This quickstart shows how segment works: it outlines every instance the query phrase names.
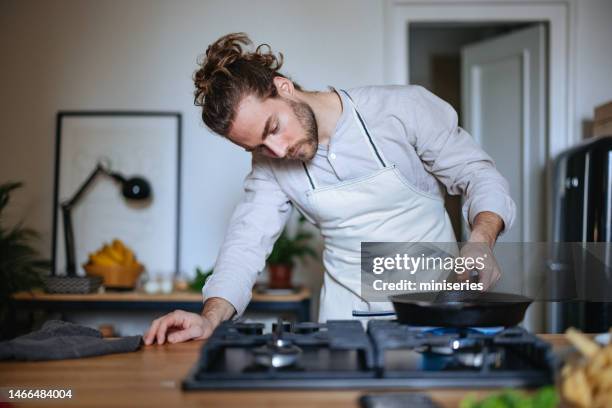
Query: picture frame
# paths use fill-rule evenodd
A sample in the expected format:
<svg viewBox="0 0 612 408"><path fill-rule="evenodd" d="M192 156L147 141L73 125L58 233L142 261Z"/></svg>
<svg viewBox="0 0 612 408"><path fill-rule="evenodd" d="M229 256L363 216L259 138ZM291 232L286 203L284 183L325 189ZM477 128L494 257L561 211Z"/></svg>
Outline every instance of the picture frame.
<svg viewBox="0 0 612 408"><path fill-rule="evenodd" d="M146 205L127 202L113 179L109 177L99 177L84 193L79 202L72 211L77 275L84 275L82 264L87 262L88 256L116 238L124 242L134 253L150 276L176 276L180 270L180 214L181 178L182 115L178 112L160 111L59 111L56 118L56 134L52 229L52 275L64 275L66 270L66 263L61 208L61 203L71 197L99 163L127 178L136 176L145 178L151 185L152 197Z"/></svg>

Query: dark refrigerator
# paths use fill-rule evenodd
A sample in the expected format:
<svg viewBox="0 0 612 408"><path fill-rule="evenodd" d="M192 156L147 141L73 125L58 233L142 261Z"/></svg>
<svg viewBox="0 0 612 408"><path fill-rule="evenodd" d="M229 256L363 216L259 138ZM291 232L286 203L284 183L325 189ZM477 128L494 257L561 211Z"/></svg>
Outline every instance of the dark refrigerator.
<svg viewBox="0 0 612 408"><path fill-rule="evenodd" d="M612 290L610 272L610 250L612 239L612 135L589 139L559 155L554 162L551 196L552 217L551 224L551 234L556 253L557 265L551 276L550 298L558 301L548 303L548 331L561 332L572 326L587 332L606 332L612 323ZM603 257L599 257L600 262L594 262L584 252L574 250L588 245L603 252ZM557 243L563 242L584 243L567 245Z"/></svg>

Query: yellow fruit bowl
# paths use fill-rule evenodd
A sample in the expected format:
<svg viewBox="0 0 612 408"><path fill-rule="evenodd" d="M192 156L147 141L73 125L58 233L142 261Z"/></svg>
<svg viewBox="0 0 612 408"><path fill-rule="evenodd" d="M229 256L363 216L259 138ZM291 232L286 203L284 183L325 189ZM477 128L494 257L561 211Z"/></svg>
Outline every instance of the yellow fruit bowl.
<svg viewBox="0 0 612 408"><path fill-rule="evenodd" d="M127 266L121 265L100 265L91 263L87 263L82 265L88 276L99 276L103 278L103 283L106 288L115 289L123 289L125 290L134 289L139 277L144 270L143 264L135 263Z"/></svg>

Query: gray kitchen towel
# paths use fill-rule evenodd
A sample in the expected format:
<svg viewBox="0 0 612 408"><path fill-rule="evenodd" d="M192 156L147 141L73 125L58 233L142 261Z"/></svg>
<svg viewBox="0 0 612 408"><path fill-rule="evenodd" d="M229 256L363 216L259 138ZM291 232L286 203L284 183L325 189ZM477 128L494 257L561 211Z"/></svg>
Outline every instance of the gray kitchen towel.
<svg viewBox="0 0 612 408"><path fill-rule="evenodd" d="M70 359L118 353L137 351L142 343L142 336L133 336L114 339L104 339L99 331L91 328L59 320L49 320L43 324L41 329L8 341L0 342L0 360L24 360L33 361Z"/></svg>

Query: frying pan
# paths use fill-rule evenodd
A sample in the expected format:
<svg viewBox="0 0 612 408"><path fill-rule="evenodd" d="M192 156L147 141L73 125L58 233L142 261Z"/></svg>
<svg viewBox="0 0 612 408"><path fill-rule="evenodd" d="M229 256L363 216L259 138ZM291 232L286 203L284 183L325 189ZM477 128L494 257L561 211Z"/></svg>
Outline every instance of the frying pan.
<svg viewBox="0 0 612 408"><path fill-rule="evenodd" d="M503 326L507 327L516 325L523 320L526 309L533 300L519 295L495 292L471 291L444 291L440 292L426 292L408 293L391 296L390 299L393 304L397 318L400 323L418 326L457 327L486 327Z"/></svg>

